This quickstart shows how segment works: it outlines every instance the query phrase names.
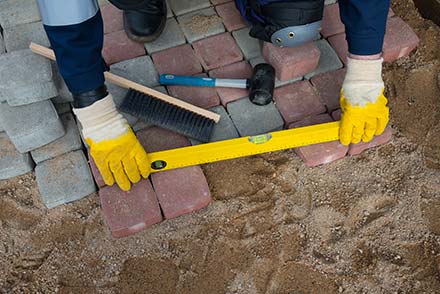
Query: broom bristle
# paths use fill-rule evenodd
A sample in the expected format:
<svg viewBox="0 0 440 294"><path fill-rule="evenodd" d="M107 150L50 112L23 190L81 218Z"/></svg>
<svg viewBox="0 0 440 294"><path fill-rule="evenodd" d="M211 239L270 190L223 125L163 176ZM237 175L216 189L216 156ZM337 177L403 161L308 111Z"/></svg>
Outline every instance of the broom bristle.
<svg viewBox="0 0 440 294"><path fill-rule="evenodd" d="M126 95L123 102L119 108L122 111L137 117L141 118L147 122L181 134L202 142L209 142L210 137L215 124L214 120L205 117L161 100L155 97L130 89Z"/></svg>

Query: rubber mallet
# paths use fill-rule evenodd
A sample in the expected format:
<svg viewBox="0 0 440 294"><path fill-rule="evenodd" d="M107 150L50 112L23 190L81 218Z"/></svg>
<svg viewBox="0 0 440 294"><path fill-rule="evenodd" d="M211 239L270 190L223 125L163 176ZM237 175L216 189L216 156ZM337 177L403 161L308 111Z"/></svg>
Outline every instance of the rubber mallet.
<svg viewBox="0 0 440 294"><path fill-rule="evenodd" d="M262 63L255 66L252 75L250 79L231 79L209 78L189 76L182 76L170 74L164 74L160 75L160 84L163 85L197 86L204 87L219 87L234 88L249 89L249 98L251 102L257 105L266 105L273 100L273 96L275 84L275 69L270 64Z"/></svg>

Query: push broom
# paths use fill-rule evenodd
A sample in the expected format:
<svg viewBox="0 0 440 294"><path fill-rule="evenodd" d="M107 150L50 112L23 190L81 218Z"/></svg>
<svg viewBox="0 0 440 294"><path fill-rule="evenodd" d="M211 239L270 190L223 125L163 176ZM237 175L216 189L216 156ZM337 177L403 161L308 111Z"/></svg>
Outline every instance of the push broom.
<svg viewBox="0 0 440 294"><path fill-rule="evenodd" d="M141 117L148 122L153 124L203 142L208 142L214 126L220 119L220 115L215 113L198 107L183 101L172 97L109 72L104 72L105 79L109 82L121 87L129 89L124 101L119 108L123 111L135 116ZM33 52L52 60L55 60L55 56L54 51L39 44L31 43L30 48Z"/></svg>

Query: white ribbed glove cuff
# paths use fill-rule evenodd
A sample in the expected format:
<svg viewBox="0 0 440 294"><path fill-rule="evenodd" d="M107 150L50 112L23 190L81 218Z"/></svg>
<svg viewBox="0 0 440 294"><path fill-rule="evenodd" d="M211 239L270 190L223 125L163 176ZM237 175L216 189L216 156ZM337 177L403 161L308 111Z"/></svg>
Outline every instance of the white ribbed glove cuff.
<svg viewBox="0 0 440 294"><path fill-rule="evenodd" d="M347 71L342 88L343 93L348 103L352 105L365 106L368 102L375 103L381 94L384 87L384 83L382 77L382 67L383 59L373 60L362 60L352 59L348 57L347 60Z"/></svg>
<svg viewBox="0 0 440 294"><path fill-rule="evenodd" d="M128 123L124 117L117 111L116 106L110 93L108 96L98 101L87 107L78 109L72 109L82 126L82 132L85 139L90 138L96 143L105 140L113 139L122 136L128 131L129 127Z"/></svg>

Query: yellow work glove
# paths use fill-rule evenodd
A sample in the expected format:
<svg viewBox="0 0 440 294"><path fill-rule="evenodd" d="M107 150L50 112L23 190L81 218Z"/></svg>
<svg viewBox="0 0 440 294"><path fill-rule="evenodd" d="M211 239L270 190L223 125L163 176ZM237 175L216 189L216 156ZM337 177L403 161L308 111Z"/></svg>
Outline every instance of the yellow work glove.
<svg viewBox="0 0 440 294"><path fill-rule="evenodd" d="M90 148L90 153L106 184L111 186L116 182L121 189L125 191L129 191L132 183L138 182L142 177L147 178L150 173L150 164L146 153L128 124L128 123L117 110L111 94L87 107L73 110L82 126L82 132L85 139Z"/></svg>
<svg viewBox="0 0 440 294"><path fill-rule="evenodd" d="M383 59L373 60L359 60L348 58L347 67L347 73L342 88L340 101L342 112L340 131L340 141L343 145L356 144L361 141L368 142L372 140L374 136L382 134L388 124L389 118L389 110L387 106L387 100L383 93L384 89L384 85L382 77L382 65Z"/></svg>

